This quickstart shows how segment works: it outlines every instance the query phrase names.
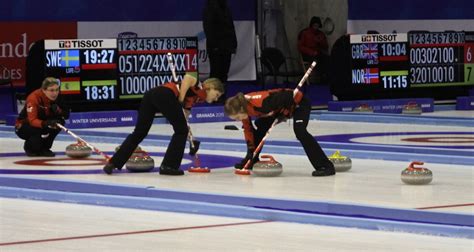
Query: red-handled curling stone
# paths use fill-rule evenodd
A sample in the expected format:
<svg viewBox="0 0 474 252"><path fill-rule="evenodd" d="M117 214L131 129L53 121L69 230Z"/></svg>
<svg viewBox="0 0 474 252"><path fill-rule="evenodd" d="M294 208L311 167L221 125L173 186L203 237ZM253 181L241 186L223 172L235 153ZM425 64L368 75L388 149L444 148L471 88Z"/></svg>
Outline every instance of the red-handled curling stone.
<svg viewBox="0 0 474 252"><path fill-rule="evenodd" d="M126 168L131 172L149 172L154 169L154 160L144 151L135 151L126 163Z"/></svg>
<svg viewBox="0 0 474 252"><path fill-rule="evenodd" d="M92 151L92 149L84 143L79 141L76 143L74 143L67 146L65 151L67 156L73 158L85 158L91 155Z"/></svg>
<svg viewBox="0 0 474 252"><path fill-rule="evenodd" d="M422 108L415 102L410 102L403 106L402 113L405 114L413 114L418 115L422 113Z"/></svg>
<svg viewBox="0 0 474 252"><path fill-rule="evenodd" d="M415 167L415 165L423 165L424 163L419 161L415 161L410 164L408 168L404 169L401 174L401 179L404 183L412 185L421 185L428 184L432 181L433 177L433 176L432 172L428 169L423 167Z"/></svg>
<svg viewBox="0 0 474 252"><path fill-rule="evenodd" d="M262 154L261 159L268 159L266 160L261 160L257 162L253 165L252 173L256 176L269 177L273 177L281 175L283 171L283 167L281 163L277 162L271 155L263 155Z"/></svg>

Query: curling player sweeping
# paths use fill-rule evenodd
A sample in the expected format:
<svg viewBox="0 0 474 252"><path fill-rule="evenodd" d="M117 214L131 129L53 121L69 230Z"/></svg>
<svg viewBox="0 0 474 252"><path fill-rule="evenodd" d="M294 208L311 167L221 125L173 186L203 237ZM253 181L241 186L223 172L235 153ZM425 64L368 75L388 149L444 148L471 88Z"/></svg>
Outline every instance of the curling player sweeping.
<svg viewBox="0 0 474 252"><path fill-rule="evenodd" d="M293 118L294 122L293 127L296 136L302 145L315 171L312 172L312 176L329 176L335 174L335 169L333 163L329 160L316 140L307 130L311 109L311 102L299 89L301 82L295 90L289 89L274 89L249 93L245 95L242 92L226 100L224 108L225 113L232 119L242 121L244 130L244 134L247 145L247 155L241 162L235 165L235 169L242 169L250 161L250 166L245 169L251 169L252 164L259 161L258 154L254 155L255 150L269 130L277 123ZM250 118L253 117L257 118L255 121L255 129Z"/></svg>
<svg viewBox="0 0 474 252"><path fill-rule="evenodd" d="M133 131L124 141L119 149L102 169L106 174L112 174L114 169L121 169L138 145L147 135L152 125L155 114L160 111L172 126L174 131L161 164L159 172L164 175L183 175L184 171L180 169L188 134L188 128L185 116L188 116L190 108L197 102L206 102L211 103L217 101L220 96L224 93L224 85L218 78L210 78L203 82L202 84L198 83L197 75L186 74L180 83L170 82L154 88L146 92L143 97L138 112L137 122ZM192 152L197 150L190 150Z"/></svg>

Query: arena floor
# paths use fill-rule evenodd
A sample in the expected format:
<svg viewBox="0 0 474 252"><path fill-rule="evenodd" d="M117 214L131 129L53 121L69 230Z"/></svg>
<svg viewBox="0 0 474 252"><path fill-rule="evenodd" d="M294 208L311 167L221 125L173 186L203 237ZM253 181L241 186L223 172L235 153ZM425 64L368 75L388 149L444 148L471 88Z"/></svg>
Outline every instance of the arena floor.
<svg viewBox="0 0 474 252"><path fill-rule="evenodd" d="M241 125L236 122L204 123L191 125L194 135L202 141L199 155L202 166L210 167L211 173L190 173L177 177L159 175L156 171L148 173L130 173L124 169L111 175L102 174L103 158L98 154L82 160L67 158L64 148L75 141L70 135L61 132L52 149L58 155L53 158L25 157L22 148L23 142L16 138L12 127L0 125L0 224L0 251L274 251L474 251L474 115L472 111L443 110L418 116L397 115L392 118L385 118L381 115L360 114L361 120L345 118L344 112L339 115L342 120L325 120L326 112L314 112L308 129L318 140L328 156L337 150L352 158L352 169L329 177L311 177L313 169L293 133L291 122L279 124L272 132L262 151L283 164L283 174L277 177L265 177L234 175L233 165L246 154L242 130L224 130L224 125ZM110 155L133 128L129 127L72 130L78 135ZM155 166L159 166L172 131L169 125L156 122L141 147L155 159ZM433 181L426 185L407 185L401 181L400 174L412 161L422 161L433 173ZM193 158L186 154L182 166L186 170L193 165ZM378 123L367 122L367 118L377 118Z"/></svg>

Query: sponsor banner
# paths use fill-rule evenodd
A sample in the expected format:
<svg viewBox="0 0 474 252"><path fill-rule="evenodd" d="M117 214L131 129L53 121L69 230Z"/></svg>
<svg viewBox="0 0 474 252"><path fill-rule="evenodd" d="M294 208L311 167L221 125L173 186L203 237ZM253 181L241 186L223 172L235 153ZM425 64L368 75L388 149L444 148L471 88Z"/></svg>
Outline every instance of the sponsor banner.
<svg viewBox="0 0 474 252"><path fill-rule="evenodd" d="M410 103L416 103L422 108L422 112L434 112L434 100L430 98L415 98L413 99L407 98L405 99L392 99L370 100L346 101L332 101L328 102L328 111L332 111L353 112L354 108L358 107L362 105L366 105L372 108L374 113L401 113L404 106Z"/></svg>
<svg viewBox="0 0 474 252"><path fill-rule="evenodd" d="M407 42L407 34L405 33L401 33L399 34L374 34L350 35L350 42L351 44L358 43L378 43L399 42ZM371 45L367 45L368 48Z"/></svg>
<svg viewBox="0 0 474 252"><path fill-rule="evenodd" d="M206 45L206 39L202 25L202 21L176 21L172 22L162 21L154 22L120 22L119 26L117 22L78 22L78 38L85 39L99 38L101 37L116 38L128 34L133 34L138 37L198 37L198 66L201 80L207 78L209 74L209 60L207 56ZM256 80L255 51L255 21L234 21L235 28L238 42L238 47L236 53L232 57L228 80L233 81L243 81Z"/></svg>
<svg viewBox="0 0 474 252"><path fill-rule="evenodd" d="M348 20L347 25L348 33L355 34L367 33L369 31L376 31L380 33L392 33L396 32L401 33L405 33L416 30L420 31L474 31L474 19L465 19L463 20L375 20Z"/></svg>
<svg viewBox="0 0 474 252"><path fill-rule="evenodd" d="M466 96L462 97L457 97L456 108L456 110L474 110L474 96Z"/></svg>
<svg viewBox="0 0 474 252"><path fill-rule="evenodd" d="M96 49L103 48L117 48L117 43L116 39L73 39L75 40L67 39L62 39L58 40L45 40L45 50L76 49L83 49L92 48ZM80 51L73 50L72 52L77 52L77 58Z"/></svg>
<svg viewBox="0 0 474 252"><path fill-rule="evenodd" d="M206 107L192 107L191 112L189 120L190 123L213 122L232 121L230 118L225 115L223 106L210 106Z"/></svg>
<svg viewBox="0 0 474 252"><path fill-rule="evenodd" d="M136 124L137 116L137 111L133 110L127 110L125 111L112 111L90 112L81 112L71 113L70 118L66 122L66 127L71 128L85 128L112 127L129 126L133 126Z"/></svg>
<svg viewBox="0 0 474 252"><path fill-rule="evenodd" d="M76 22L0 22L0 30L2 31L0 34L0 65L6 67L1 69L0 74L0 79L12 79L15 87L25 86L25 74L26 58L31 47L35 41L46 38L76 38L77 32L77 27Z"/></svg>

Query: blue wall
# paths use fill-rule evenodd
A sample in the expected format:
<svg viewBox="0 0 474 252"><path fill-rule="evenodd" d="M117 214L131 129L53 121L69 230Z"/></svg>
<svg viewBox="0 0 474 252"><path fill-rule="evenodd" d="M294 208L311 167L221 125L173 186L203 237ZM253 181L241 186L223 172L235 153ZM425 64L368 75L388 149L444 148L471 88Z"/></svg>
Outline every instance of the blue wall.
<svg viewBox="0 0 474 252"><path fill-rule="evenodd" d="M127 0L79 0L75 1L53 0L40 1L22 0L2 0L2 6L0 9L0 21L109 21L197 21L202 20L202 10L207 0L135 0L131 1ZM234 20L255 20L256 14L256 0L228 0L228 4L232 10Z"/></svg>

